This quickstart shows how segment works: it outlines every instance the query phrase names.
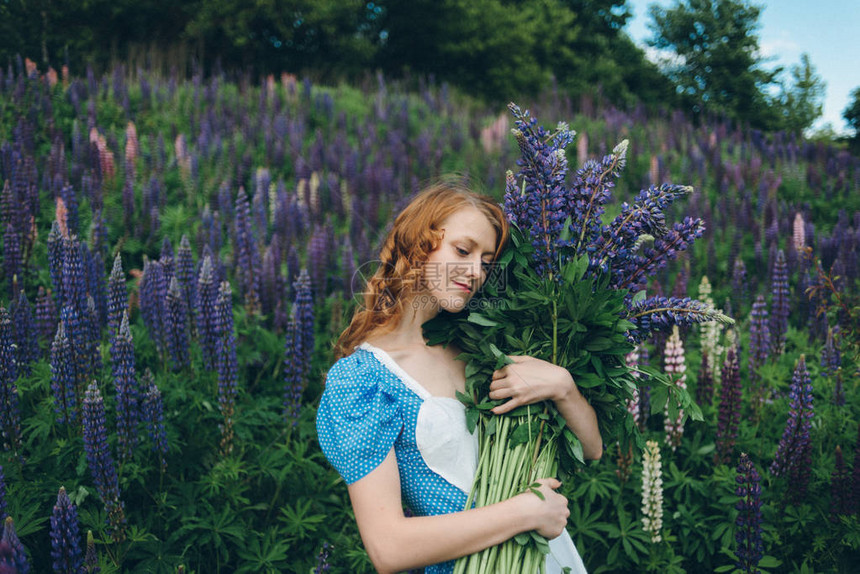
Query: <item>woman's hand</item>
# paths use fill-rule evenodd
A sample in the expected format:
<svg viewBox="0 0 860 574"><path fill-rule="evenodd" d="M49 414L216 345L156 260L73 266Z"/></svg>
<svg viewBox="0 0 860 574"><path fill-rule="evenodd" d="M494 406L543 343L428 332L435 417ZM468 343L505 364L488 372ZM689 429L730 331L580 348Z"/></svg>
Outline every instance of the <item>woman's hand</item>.
<svg viewBox="0 0 860 574"><path fill-rule="evenodd" d="M556 491L561 486L561 482L554 478L545 478L537 481L540 485L537 489L543 496L543 500L532 492L526 492L513 497L527 507L525 511L533 520L532 529L537 531L541 535L548 539L553 539L563 532L570 514L567 499Z"/></svg>
<svg viewBox="0 0 860 574"><path fill-rule="evenodd" d="M543 360L528 356L509 356L514 362L494 372L489 395L490 399L511 399L491 410L496 414L503 414L521 406L547 400L560 401L566 398L576 386L569 372L564 368Z"/></svg>
<svg viewBox="0 0 860 574"><path fill-rule="evenodd" d="M509 356L514 362L494 372L490 388L489 398L498 400L510 399L492 409L493 414L504 414L520 406L531 404L545 400L552 400L561 415L582 444L585 459L598 459L602 457L603 445L597 422L595 411L579 391L570 373L564 368L543 360L528 356Z"/></svg>

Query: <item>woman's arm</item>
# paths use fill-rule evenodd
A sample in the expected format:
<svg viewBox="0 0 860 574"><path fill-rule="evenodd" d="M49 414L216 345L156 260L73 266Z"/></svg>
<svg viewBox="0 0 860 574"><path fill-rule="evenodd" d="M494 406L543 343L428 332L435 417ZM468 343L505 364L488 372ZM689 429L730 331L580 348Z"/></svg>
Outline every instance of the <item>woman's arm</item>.
<svg viewBox="0 0 860 574"><path fill-rule="evenodd" d="M505 501L484 507L444 515L421 517L405 517L402 510L400 482L396 458L392 450L378 467L348 487L351 501L361 537L373 564L381 574L406 570L455 559L501 543L521 532L534 530L551 539L561 533L569 515L566 498L554 491L561 485L556 479L542 479L540 488L545 500L529 492L518 495Z"/></svg>
<svg viewBox="0 0 860 574"><path fill-rule="evenodd" d="M510 356L514 363L494 372L489 395L491 399L511 399L493 409L495 414L502 414L522 405L531 404L545 400L553 400L558 410L582 444L584 457L588 459L600 459L603 452L602 438L600 434L595 411L580 392L569 372L564 368L543 360L527 356Z"/></svg>

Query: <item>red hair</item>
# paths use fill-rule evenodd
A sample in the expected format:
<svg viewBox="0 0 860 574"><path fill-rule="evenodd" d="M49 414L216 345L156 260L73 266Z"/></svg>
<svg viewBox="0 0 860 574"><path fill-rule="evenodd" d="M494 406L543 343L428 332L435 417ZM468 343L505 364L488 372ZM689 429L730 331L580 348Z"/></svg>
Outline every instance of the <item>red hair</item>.
<svg viewBox="0 0 860 574"><path fill-rule="evenodd" d="M429 256L439 245L442 238L441 224L451 215L463 208L474 207L484 214L496 233L497 242L493 260L498 258L508 238L508 226L503 210L495 199L474 192L462 184L445 181L431 185L416 195L397 217L383 244L379 256L380 265L365 287L363 306L356 311L349 325L339 337L334 346L336 360L351 354L355 346L366 340L372 334L384 334L393 330L402 318L406 305L420 289L423 267Z"/></svg>

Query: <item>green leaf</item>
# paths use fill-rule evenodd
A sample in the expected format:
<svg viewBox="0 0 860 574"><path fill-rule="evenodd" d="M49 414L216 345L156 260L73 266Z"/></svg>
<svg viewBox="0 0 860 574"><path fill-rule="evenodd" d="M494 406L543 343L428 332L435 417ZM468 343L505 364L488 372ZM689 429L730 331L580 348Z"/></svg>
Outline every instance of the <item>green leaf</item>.
<svg viewBox="0 0 860 574"><path fill-rule="evenodd" d="M530 541L530 537L528 532L521 532L514 537L514 539L519 545L524 546Z"/></svg>
<svg viewBox="0 0 860 574"><path fill-rule="evenodd" d="M474 432L477 425L478 420L480 416L480 412L475 408L467 408L466 413L466 420L467 428L470 433Z"/></svg>
<svg viewBox="0 0 860 574"><path fill-rule="evenodd" d="M493 327L498 325L497 321L493 321L482 315L475 313L470 313L467 320L472 323L487 327Z"/></svg>
<svg viewBox="0 0 860 574"><path fill-rule="evenodd" d="M758 565L763 568L774 568L779 567L783 562L773 556L766 555L761 558Z"/></svg>

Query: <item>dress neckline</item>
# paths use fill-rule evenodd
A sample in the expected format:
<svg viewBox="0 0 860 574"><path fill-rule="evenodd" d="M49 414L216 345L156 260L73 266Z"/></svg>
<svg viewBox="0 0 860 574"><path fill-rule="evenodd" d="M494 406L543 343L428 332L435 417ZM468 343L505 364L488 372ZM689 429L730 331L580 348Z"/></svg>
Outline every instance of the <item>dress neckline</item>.
<svg viewBox="0 0 860 574"><path fill-rule="evenodd" d="M433 396L430 392L399 365L391 356L388 352L365 341L357 347L373 354L388 370L402 381L404 385L416 394L423 400L425 400Z"/></svg>

